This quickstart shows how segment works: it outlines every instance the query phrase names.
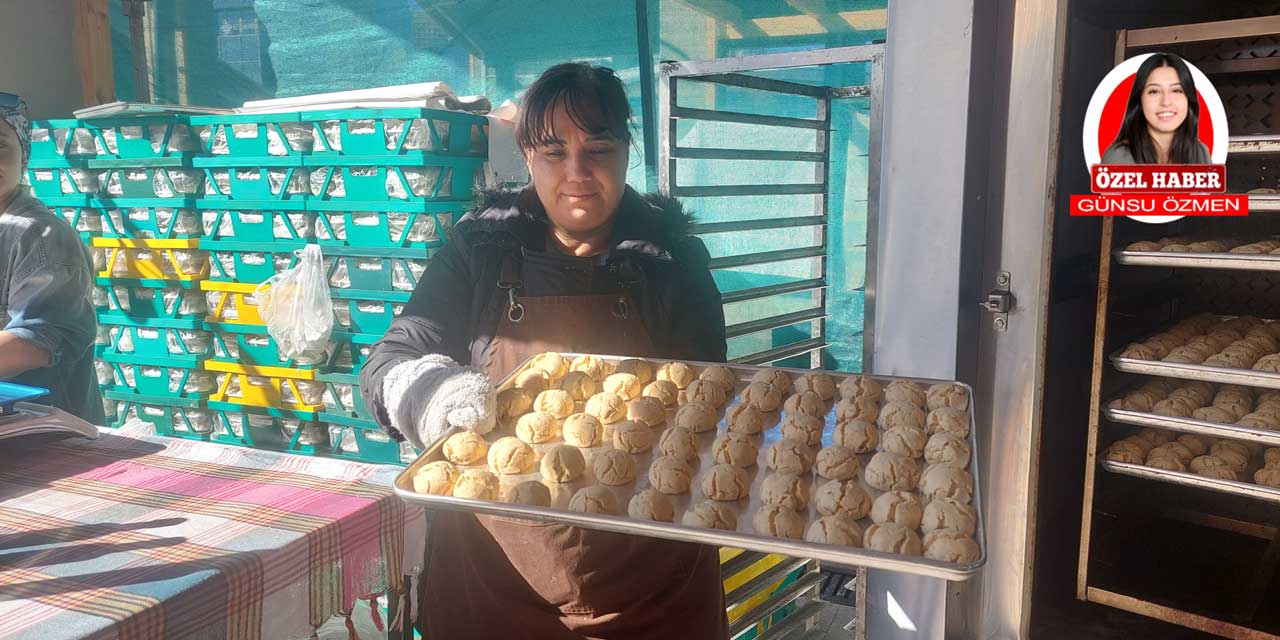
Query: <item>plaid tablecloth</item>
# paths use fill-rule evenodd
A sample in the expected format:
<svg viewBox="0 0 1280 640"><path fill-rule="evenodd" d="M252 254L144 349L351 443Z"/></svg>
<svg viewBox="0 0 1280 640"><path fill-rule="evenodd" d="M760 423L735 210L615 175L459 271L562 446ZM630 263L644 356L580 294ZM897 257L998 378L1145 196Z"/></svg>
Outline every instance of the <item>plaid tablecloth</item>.
<svg viewBox="0 0 1280 640"><path fill-rule="evenodd" d="M107 430L96 441L79 438L37 444L0 440L0 638L49 640L63 638L283 640L306 637L333 615L350 611L356 600L399 588L405 525L423 518L395 497L390 488L398 468L288 455Z"/></svg>

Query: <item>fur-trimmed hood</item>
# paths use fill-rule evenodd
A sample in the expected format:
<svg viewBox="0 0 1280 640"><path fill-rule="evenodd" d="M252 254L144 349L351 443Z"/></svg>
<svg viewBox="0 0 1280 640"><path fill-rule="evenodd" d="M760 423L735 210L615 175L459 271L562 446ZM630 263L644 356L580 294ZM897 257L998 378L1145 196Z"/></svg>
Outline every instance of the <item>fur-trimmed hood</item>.
<svg viewBox="0 0 1280 640"><path fill-rule="evenodd" d="M677 198L658 193L642 194L627 186L621 200L613 233L615 249L638 252L658 256L668 256L687 243L694 218ZM531 186L520 190L491 190L479 192L476 199L476 206L457 223L461 233L510 233L524 246L540 246L546 235L547 215Z"/></svg>

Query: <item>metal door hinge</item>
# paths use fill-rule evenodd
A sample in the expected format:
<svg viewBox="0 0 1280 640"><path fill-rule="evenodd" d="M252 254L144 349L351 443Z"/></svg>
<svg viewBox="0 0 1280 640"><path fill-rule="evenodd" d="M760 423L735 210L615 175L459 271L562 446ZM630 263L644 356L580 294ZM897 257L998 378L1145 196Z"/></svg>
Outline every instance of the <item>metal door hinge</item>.
<svg viewBox="0 0 1280 640"><path fill-rule="evenodd" d="M985 300L979 303L982 308L992 314L994 328L998 331L1005 331L1008 327L1008 314L1017 302L1011 292L1011 276L1009 272L1000 271L996 277L995 288L988 292Z"/></svg>

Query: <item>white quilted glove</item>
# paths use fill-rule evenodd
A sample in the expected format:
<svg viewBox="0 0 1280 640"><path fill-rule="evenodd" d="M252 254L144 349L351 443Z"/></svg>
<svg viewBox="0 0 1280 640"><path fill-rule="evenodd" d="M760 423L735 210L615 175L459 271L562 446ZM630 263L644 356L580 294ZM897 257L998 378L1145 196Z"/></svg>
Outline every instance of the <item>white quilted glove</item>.
<svg viewBox="0 0 1280 640"><path fill-rule="evenodd" d="M438 354L430 354L421 358L395 365L383 380L387 411L393 427L401 432L409 442L420 450L425 450L455 427L468 428L481 435L495 428L495 393L492 382L485 373L474 367L463 367L448 357Z"/></svg>

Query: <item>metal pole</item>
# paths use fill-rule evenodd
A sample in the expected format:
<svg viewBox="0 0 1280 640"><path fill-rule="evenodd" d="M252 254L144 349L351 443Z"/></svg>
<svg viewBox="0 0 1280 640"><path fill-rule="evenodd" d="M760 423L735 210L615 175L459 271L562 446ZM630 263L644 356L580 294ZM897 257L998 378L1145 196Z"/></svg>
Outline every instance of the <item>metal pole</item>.
<svg viewBox="0 0 1280 640"><path fill-rule="evenodd" d="M123 0L122 7L125 14L129 19L130 41L130 55L133 68L134 90L133 101L138 102L151 102L145 27L144 20L146 13L146 5L149 0Z"/></svg>
<svg viewBox="0 0 1280 640"><path fill-rule="evenodd" d="M641 121L646 181L646 190L651 191L657 188L657 127L662 125L657 119L655 107L655 82L654 67L655 63L650 35L650 16L648 0L636 0L635 5L637 42L638 46L638 64L640 78L641 110Z"/></svg>

